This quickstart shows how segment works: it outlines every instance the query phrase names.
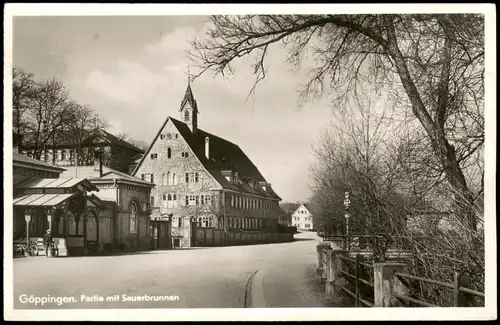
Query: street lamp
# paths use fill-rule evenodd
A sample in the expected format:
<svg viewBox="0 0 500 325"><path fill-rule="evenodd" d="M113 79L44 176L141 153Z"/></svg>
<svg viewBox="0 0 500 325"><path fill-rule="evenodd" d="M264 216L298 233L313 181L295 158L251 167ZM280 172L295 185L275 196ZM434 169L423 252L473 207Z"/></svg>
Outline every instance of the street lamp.
<svg viewBox="0 0 500 325"><path fill-rule="evenodd" d="M348 245L349 243L349 217L348 210L350 203L349 196L349 192L345 192L344 204L345 210L346 228L346 233L348 241Z"/></svg>

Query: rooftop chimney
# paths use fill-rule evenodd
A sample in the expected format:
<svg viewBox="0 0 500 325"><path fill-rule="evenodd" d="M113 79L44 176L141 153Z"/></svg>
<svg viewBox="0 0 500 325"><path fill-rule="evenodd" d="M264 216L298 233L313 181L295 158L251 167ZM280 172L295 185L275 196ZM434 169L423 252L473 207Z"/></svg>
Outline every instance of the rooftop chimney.
<svg viewBox="0 0 500 325"><path fill-rule="evenodd" d="M205 137L205 155L207 159L210 159L209 150L209 137Z"/></svg>
<svg viewBox="0 0 500 325"><path fill-rule="evenodd" d="M99 173L99 178L102 177L103 173L103 161L102 163L103 157L102 159L103 151L101 150L96 150L94 156L94 171L98 171Z"/></svg>

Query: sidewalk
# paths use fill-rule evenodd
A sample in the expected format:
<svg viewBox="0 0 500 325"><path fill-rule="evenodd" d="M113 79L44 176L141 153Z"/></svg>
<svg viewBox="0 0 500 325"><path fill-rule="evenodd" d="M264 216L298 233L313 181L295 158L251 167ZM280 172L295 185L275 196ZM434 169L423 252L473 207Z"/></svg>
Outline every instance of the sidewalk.
<svg viewBox="0 0 500 325"><path fill-rule="evenodd" d="M323 280L316 277L316 245L320 242L316 240L310 240L294 247L286 264L277 265L259 270L254 279L252 297L253 299L252 304L254 308L260 308L265 307L276 308L299 307L297 308L320 307L350 307L350 301L336 302L332 301L325 293L325 285Z"/></svg>

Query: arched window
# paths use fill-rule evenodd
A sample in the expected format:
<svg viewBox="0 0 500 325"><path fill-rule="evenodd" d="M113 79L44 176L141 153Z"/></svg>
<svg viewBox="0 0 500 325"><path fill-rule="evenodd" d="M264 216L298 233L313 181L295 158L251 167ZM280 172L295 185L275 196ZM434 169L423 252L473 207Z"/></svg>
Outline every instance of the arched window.
<svg viewBox="0 0 500 325"><path fill-rule="evenodd" d="M129 219L129 226L130 224L129 231L131 233L136 233L137 229L137 210L138 212L137 206L135 202L132 202L130 206Z"/></svg>
<svg viewBox="0 0 500 325"><path fill-rule="evenodd" d="M184 119L185 121L189 121L190 117L190 114L188 110L185 110L184 115Z"/></svg>
<svg viewBox="0 0 500 325"><path fill-rule="evenodd" d="M171 174L168 170L167 174L167 178L166 183L167 181L166 185L171 185L171 179L170 181L171 175Z"/></svg>
<svg viewBox="0 0 500 325"><path fill-rule="evenodd" d="M161 185L165 185L165 174L162 174L161 179Z"/></svg>
<svg viewBox="0 0 500 325"><path fill-rule="evenodd" d="M167 158L171 158L171 149L170 146L167 150Z"/></svg>
<svg viewBox="0 0 500 325"><path fill-rule="evenodd" d="M166 200L166 196L167 195L163 194L163 200Z"/></svg>
<svg viewBox="0 0 500 325"><path fill-rule="evenodd" d="M172 199L172 198L171 194L168 194L167 199L169 201L173 200Z"/></svg>
<svg viewBox="0 0 500 325"><path fill-rule="evenodd" d="M173 185L177 185L177 180L176 175L174 172L172 176L173 184Z"/></svg>
<svg viewBox="0 0 500 325"><path fill-rule="evenodd" d="M173 200L176 201L177 199L176 194L173 194Z"/></svg>

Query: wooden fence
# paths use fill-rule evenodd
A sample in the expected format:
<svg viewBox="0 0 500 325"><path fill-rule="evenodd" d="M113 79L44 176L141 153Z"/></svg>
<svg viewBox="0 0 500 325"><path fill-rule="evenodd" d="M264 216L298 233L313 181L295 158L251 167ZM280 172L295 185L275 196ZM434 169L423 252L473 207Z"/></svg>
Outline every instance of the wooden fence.
<svg viewBox="0 0 500 325"><path fill-rule="evenodd" d="M338 299L342 296L348 295L353 299L355 307L393 307L397 306L420 307L469 307L474 297L480 297L484 306L484 293L468 288L467 277L459 273L455 273L453 282L444 282L412 275L406 273L406 265L402 263L374 263L366 261L361 254L351 255L348 251L328 242L322 242L317 246L318 262L317 275L326 280L326 292L334 299ZM453 306L439 306L410 295L410 289L420 282L435 285L442 290L453 289Z"/></svg>

